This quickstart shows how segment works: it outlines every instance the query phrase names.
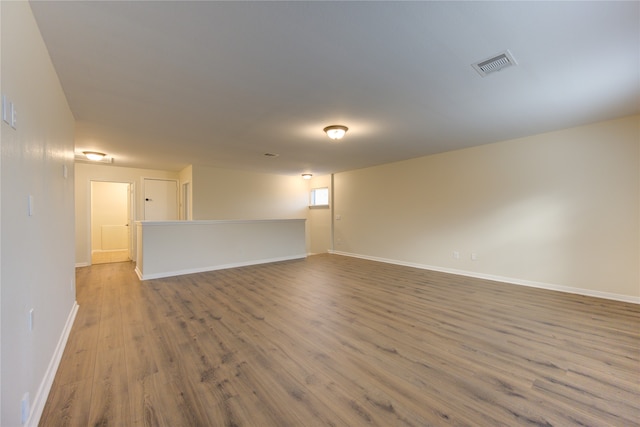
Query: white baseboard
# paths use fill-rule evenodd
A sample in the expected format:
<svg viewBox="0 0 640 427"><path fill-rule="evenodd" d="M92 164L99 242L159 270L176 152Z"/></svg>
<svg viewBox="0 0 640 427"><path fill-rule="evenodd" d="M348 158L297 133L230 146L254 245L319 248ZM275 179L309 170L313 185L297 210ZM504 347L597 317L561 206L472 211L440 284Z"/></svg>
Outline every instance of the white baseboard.
<svg viewBox="0 0 640 427"><path fill-rule="evenodd" d="M31 412L25 425L28 427L32 426L37 427L41 417L58 368L68 339L78 310L79 305L75 301L70 312L54 352L39 388L33 400L31 407Z"/></svg>
<svg viewBox="0 0 640 427"><path fill-rule="evenodd" d="M80 263L76 263L75 266L77 268L81 267L85 267L90 266L90 264L86 262L82 262Z"/></svg>
<svg viewBox="0 0 640 427"><path fill-rule="evenodd" d="M352 257L387 263L452 274L518 285L581 295L632 303L640 304L640 297L605 292L571 287L560 285L526 280L461 270L453 269L389 259L333 250L329 250L328 253L339 255Z"/></svg>
<svg viewBox="0 0 640 427"><path fill-rule="evenodd" d="M304 254L294 255L274 258L266 259L253 260L227 264L204 267L198 268L164 272L151 274L144 274L136 267L135 272L141 280L148 280L196 273L234 268L269 263L300 259L306 258L308 254Z"/></svg>

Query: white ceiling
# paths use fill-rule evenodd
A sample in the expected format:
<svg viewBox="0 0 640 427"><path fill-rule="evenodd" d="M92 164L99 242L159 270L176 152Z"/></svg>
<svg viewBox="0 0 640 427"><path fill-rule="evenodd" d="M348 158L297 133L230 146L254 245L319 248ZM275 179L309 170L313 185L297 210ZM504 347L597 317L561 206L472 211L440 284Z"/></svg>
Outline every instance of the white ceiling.
<svg viewBox="0 0 640 427"><path fill-rule="evenodd" d="M114 165L176 170L191 164L289 174L337 172L565 128L640 113L640 2L333 2L329 1L307 2L205 2L171 1L105 2L31 1L32 8L77 123L76 150L94 149L114 156ZM510 49L519 65L482 78L470 64ZM342 142L330 142L321 129L330 124L344 124L350 128ZM278 153L279 157L265 157L264 153Z"/></svg>

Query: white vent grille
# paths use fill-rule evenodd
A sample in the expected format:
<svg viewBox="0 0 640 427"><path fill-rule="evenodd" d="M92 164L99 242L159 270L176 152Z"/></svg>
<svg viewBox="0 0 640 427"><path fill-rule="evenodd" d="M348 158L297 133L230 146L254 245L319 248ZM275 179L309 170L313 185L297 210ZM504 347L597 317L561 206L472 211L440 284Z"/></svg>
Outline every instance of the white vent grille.
<svg viewBox="0 0 640 427"><path fill-rule="evenodd" d="M483 77L491 73L496 72L508 67L513 66L518 64L508 50L504 52L479 62L472 64L472 67Z"/></svg>

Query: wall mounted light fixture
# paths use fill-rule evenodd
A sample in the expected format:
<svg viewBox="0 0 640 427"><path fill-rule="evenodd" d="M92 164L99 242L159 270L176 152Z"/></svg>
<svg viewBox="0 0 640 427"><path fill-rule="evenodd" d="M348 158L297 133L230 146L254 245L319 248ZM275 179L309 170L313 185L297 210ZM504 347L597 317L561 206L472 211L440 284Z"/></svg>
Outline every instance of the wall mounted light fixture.
<svg viewBox="0 0 640 427"><path fill-rule="evenodd" d="M330 138L334 140L338 140L344 137L348 129L348 127L341 125L332 125L324 128L323 130L329 137Z"/></svg>

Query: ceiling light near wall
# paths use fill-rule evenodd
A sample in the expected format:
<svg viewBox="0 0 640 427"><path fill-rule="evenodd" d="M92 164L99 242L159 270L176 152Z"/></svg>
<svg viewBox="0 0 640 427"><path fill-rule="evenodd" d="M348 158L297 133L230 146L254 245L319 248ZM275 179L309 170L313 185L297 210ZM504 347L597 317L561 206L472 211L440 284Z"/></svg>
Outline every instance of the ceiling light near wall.
<svg viewBox="0 0 640 427"><path fill-rule="evenodd" d="M306 180L310 180L312 178L312 174L308 173L304 173L303 175L302 173L302 178Z"/></svg>
<svg viewBox="0 0 640 427"><path fill-rule="evenodd" d="M107 155L104 153L92 151L83 151L83 153L87 159L94 161L101 161Z"/></svg>
<svg viewBox="0 0 640 427"><path fill-rule="evenodd" d="M324 128L323 130L331 139L336 140L342 139L346 133L348 129L346 126L340 125L332 125Z"/></svg>
<svg viewBox="0 0 640 427"><path fill-rule="evenodd" d="M98 163L111 164L115 161L112 156L109 156L104 153L92 151L85 151L81 152L74 152L74 159L76 162L89 163Z"/></svg>

